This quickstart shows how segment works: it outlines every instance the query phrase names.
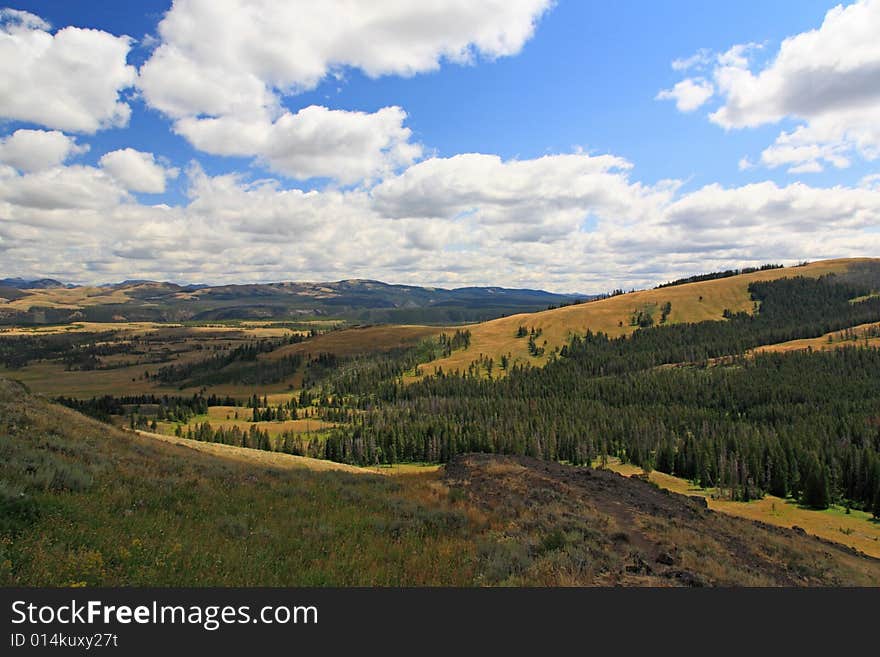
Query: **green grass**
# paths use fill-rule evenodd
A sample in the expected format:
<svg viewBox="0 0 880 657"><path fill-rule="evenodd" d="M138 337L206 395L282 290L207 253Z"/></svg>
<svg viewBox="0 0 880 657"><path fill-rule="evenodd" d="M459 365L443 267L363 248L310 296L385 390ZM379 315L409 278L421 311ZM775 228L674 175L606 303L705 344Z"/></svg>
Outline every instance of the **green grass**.
<svg viewBox="0 0 880 657"><path fill-rule="evenodd" d="M395 477L259 467L124 433L22 393L14 384L0 381L0 586L153 585L157 586L466 585L474 582L474 533L481 531L466 510L450 503L431 473Z"/></svg>

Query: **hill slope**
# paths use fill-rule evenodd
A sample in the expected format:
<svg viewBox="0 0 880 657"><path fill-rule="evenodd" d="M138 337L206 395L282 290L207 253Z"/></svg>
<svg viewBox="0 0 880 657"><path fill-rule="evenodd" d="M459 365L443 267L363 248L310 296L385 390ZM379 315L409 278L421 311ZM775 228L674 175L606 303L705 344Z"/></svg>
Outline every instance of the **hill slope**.
<svg viewBox="0 0 880 657"><path fill-rule="evenodd" d="M579 584L586 579L598 584L640 586L675 585L779 585L786 586L855 584L876 586L880 581L880 560L865 557L845 547L784 529L708 511L703 500L671 493L636 478L626 478L612 472L575 467L523 457L468 455L455 458L446 468L447 481L485 512L501 515L507 541L493 547L495 563L500 572L510 571L508 584L546 577L549 583L560 576L568 584Z"/></svg>
<svg viewBox="0 0 880 657"><path fill-rule="evenodd" d="M457 457L442 474L427 472L386 477L354 472L311 471L308 460L275 462L269 453L263 461L217 444L210 452L119 431L25 393L21 387L0 378L0 585L473 585L477 584L578 585L875 585L880 583L880 562L800 534L716 514L685 498L615 474L521 458L481 455Z"/></svg>
<svg viewBox="0 0 880 657"><path fill-rule="evenodd" d="M588 329L594 332L604 332L613 337L630 333L637 329L632 320L640 311L651 314L655 325L661 320L663 304L669 303L671 307L666 323L698 322L709 320L723 320L724 310L752 312L754 304L749 296L748 287L751 282L798 276L817 277L829 274L845 274L853 268L880 266L880 259L859 258L821 261L798 267L772 269L729 277L639 291L585 303L529 314L519 314L489 321L470 327L471 343L469 348L423 366L422 373L429 374L441 368L445 371L464 370L480 357L492 358L497 365L502 355L510 354L511 363L521 362L542 365L553 350L566 344L573 333L582 334ZM537 357L529 352L527 337L516 337L520 326L541 331L534 343L545 350L544 357Z"/></svg>

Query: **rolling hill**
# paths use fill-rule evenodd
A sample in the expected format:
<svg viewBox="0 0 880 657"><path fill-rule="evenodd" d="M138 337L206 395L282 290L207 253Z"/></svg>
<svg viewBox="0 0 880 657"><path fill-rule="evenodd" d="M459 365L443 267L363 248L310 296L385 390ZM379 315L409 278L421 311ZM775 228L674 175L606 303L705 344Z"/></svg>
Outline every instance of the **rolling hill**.
<svg viewBox="0 0 880 657"><path fill-rule="evenodd" d="M163 282L133 281L101 286L65 286L44 281L27 282L9 278L6 283L0 283L0 323L13 324L63 323L73 321L117 322L122 321L207 321L253 319L271 320L331 317L362 323L452 323L484 320L512 313L530 312L588 297L555 294L537 290L490 287L470 287L449 289L387 284L370 280L347 280L323 283L286 282L278 283L213 286L192 285L186 286Z"/></svg>
<svg viewBox="0 0 880 657"><path fill-rule="evenodd" d="M712 320L724 321L724 312L753 312L755 307L748 290L749 283L797 276L812 277L834 274L840 277L857 277L866 272L880 272L880 259L854 258L820 261L796 267L770 269L738 275L633 292L564 307L527 314L518 314L489 321L470 327L471 335L470 347L424 365L421 372L426 375L441 369L447 372L458 370L464 371L479 358L492 358L497 364L503 355L509 355L511 364L526 363L539 366L546 363L550 352L565 345L573 334L583 334L587 329L614 337L631 333L639 327L634 321L640 312L650 314L654 325L660 324L664 304L671 304L665 323L671 324ZM542 357L529 352L527 335L517 336L520 326L541 332L535 339L536 346L545 350ZM504 372L496 367L496 376Z"/></svg>

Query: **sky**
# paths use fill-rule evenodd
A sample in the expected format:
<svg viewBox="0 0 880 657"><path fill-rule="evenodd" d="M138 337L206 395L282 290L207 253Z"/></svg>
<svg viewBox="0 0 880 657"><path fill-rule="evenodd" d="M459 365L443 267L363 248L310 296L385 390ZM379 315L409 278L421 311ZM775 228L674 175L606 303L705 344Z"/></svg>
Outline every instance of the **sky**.
<svg viewBox="0 0 880 657"><path fill-rule="evenodd" d="M837 5L809 0L722 3L686 0L591 2L579 0L323 0L148 0L137 2L47 0L16 3L0 10L0 276L51 277L73 283L103 283L135 278L207 284L369 278L394 283L444 286L493 285L588 293L648 286L685 275L743 266L880 254L880 0Z"/></svg>

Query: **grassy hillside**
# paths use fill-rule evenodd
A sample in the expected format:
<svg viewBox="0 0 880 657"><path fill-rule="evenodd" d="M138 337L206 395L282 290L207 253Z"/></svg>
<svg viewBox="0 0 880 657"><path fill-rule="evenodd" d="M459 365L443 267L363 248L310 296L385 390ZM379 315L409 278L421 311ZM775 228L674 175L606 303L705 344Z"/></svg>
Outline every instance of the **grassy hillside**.
<svg viewBox="0 0 880 657"><path fill-rule="evenodd" d="M310 469L314 462L285 455L245 454L233 448L204 452L173 438L170 442L119 431L24 393L19 386L0 379L0 585L166 585L388 585L469 584L474 582L476 561L473 534L481 529L480 520L446 502L445 493L422 475L388 478L350 467Z"/></svg>
<svg viewBox="0 0 880 657"><path fill-rule="evenodd" d="M817 277L831 273L845 273L852 264L879 261L868 259L840 259L816 262L801 267L773 269L736 276L628 293L596 301L528 314L518 314L486 322L470 327L472 337L469 349L455 352L451 356L434 361L422 367L423 374L430 374L441 368L445 371L464 370L481 357L492 358L497 364L503 355L509 354L511 363L524 362L539 365L546 363L550 352L566 344L572 333L582 333L589 329L595 332L602 331L614 337L633 332L637 327L632 324L633 315L641 311L651 312L656 323L660 319L662 306L667 303L672 305L666 323L699 322L709 320L722 320L724 311L739 312L752 312L754 308L748 292L750 282L796 276ZM534 342L546 351L541 358L529 353L527 337L516 337L519 326L542 331ZM499 367L493 371L499 375L503 373Z"/></svg>
<svg viewBox="0 0 880 657"><path fill-rule="evenodd" d="M525 459L485 455L459 457L443 470L406 467L382 470L386 477L359 468L271 453L119 431L27 394L17 385L0 379L0 585L342 585L730 585L875 585L880 583L880 562L810 537L714 513L685 498L615 474Z"/></svg>
<svg viewBox="0 0 880 657"><path fill-rule="evenodd" d="M754 350L754 353L789 352L789 351L838 349L848 346L865 346L876 347L880 346L880 323L875 322L852 327L848 329L830 332L819 337L794 340L760 347Z"/></svg>
<svg viewBox="0 0 880 657"><path fill-rule="evenodd" d="M504 537L495 544L482 549L490 555L483 575L512 584L580 584L586 581L604 585L647 586L678 585L787 585L839 584L878 585L880 560L866 558L849 549L794 532L713 512L697 500L664 491L649 483L605 471L580 468L523 457L468 455L455 458L446 468L446 481L478 508L497 517Z"/></svg>

